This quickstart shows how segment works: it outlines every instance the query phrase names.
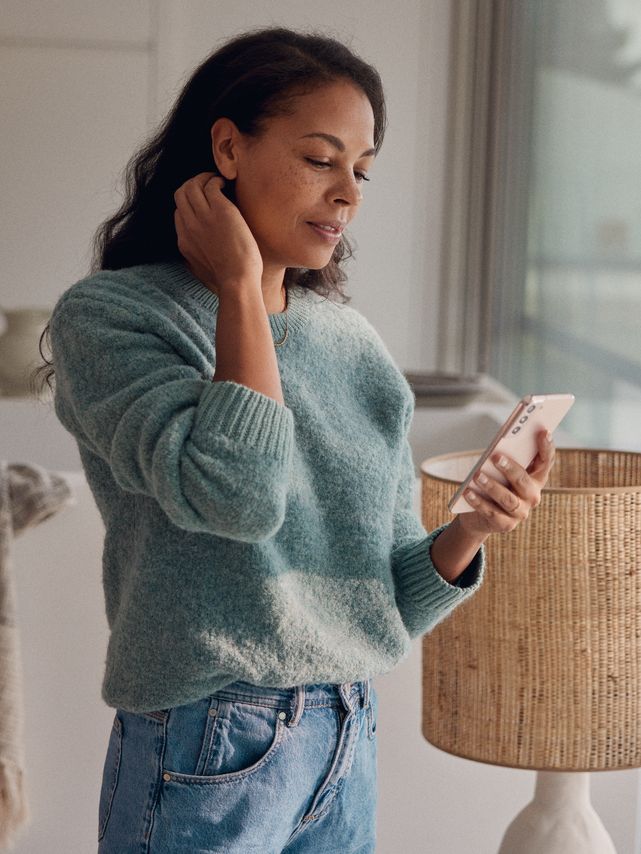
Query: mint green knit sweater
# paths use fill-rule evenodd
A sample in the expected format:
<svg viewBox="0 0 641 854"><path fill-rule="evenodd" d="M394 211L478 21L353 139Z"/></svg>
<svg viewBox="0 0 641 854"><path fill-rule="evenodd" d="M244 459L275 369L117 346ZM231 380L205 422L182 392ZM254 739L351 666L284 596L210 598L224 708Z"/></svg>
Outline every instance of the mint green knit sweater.
<svg viewBox="0 0 641 854"><path fill-rule="evenodd" d="M286 687L307 683L356 681L387 672L410 653L412 639L426 632L478 589L483 577L485 558L483 547L455 585L443 580L431 562L430 545L442 529L427 533L411 505L415 473L407 437L416 399L376 330L357 310L298 286L289 289L288 338L276 351L285 405L234 381L213 382L218 299L180 263L163 263L99 272L72 285L58 299L51 318L51 342L56 375L55 410L60 422L76 439L85 473L106 529L102 568L109 639L101 697L110 706L141 712L192 702L239 678L260 685ZM285 313L268 315L274 341L280 341L285 331Z"/></svg>

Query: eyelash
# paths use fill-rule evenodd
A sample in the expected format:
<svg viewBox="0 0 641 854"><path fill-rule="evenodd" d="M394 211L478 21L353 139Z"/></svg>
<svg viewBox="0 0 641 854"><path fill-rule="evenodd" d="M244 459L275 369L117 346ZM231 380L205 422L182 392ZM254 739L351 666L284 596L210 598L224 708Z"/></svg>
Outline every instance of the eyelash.
<svg viewBox="0 0 641 854"><path fill-rule="evenodd" d="M308 162L315 165L324 166L331 166L332 164L310 158L305 158ZM367 177L364 173L360 172L354 173L364 181L370 181L371 179Z"/></svg>

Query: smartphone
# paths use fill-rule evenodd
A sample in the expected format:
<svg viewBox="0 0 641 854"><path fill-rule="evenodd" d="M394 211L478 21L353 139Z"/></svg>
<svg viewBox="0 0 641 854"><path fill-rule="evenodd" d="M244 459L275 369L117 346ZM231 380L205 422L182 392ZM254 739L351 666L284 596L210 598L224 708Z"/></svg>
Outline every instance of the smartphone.
<svg viewBox="0 0 641 854"><path fill-rule="evenodd" d="M575 401L573 393L554 394L528 395L520 401L499 430L483 454L479 458L468 475L449 501L448 507L452 513L459 514L476 510L465 499L464 492L481 469L504 485L508 483L506 476L488 459L495 453L503 453L526 469L538 453L537 434L543 429L553 432L567 413ZM481 485L475 482L473 489L484 496Z"/></svg>

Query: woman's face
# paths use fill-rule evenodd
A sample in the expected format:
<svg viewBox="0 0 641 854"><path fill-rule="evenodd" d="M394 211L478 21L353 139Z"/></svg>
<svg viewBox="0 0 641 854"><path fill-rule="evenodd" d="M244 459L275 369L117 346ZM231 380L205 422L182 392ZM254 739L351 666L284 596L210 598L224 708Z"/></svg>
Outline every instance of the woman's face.
<svg viewBox="0 0 641 854"><path fill-rule="evenodd" d="M327 265L340 238L340 228L346 226L355 216L361 201L365 177L374 160L374 116L368 97L352 83L340 81L298 97L292 103L293 115L278 116L266 120L264 132L257 139L241 134L228 119L219 119L212 128L212 141L218 167L225 177L235 179L235 201L259 246L266 271L275 273L289 267L322 268ZM320 226L333 223L339 227L339 232L323 230Z"/></svg>

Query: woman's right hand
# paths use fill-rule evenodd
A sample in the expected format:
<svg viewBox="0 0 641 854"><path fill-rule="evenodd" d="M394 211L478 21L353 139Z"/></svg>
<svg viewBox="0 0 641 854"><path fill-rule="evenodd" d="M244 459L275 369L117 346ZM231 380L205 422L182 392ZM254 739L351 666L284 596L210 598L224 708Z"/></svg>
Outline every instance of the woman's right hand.
<svg viewBox="0 0 641 854"><path fill-rule="evenodd" d="M174 216L179 250L188 263L191 270L206 286L220 297L227 291L237 291L240 282L254 282L260 290L263 267L262 255L250 229L237 206L222 193L225 180L211 172L202 172L183 183L174 194L176 209Z"/></svg>

